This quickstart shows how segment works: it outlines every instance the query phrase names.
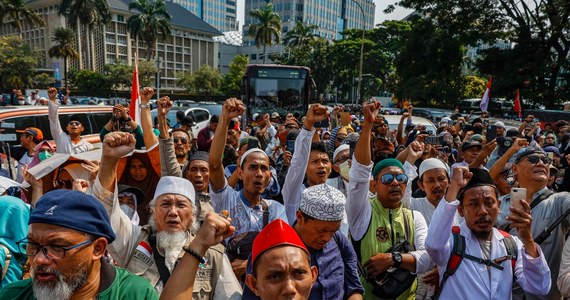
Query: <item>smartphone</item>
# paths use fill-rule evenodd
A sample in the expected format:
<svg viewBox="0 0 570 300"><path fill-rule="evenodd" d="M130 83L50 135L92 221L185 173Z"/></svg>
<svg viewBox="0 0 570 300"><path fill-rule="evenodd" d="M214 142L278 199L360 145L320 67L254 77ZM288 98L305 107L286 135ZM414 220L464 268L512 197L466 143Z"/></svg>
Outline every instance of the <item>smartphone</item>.
<svg viewBox="0 0 570 300"><path fill-rule="evenodd" d="M253 139L249 140L248 143L247 150L253 149L255 148L259 148L259 145L257 140Z"/></svg>
<svg viewBox="0 0 570 300"><path fill-rule="evenodd" d="M487 127L486 134L486 141L488 142L492 141L492 140L497 138L496 131L496 127L492 125L490 125Z"/></svg>
<svg viewBox="0 0 570 300"><path fill-rule="evenodd" d="M290 152L292 154L294 153L295 145L295 140L287 140L286 143L286 150Z"/></svg>
<svg viewBox="0 0 570 300"><path fill-rule="evenodd" d="M433 145L437 145L441 144L439 136L427 136L425 140L425 144Z"/></svg>
<svg viewBox="0 0 570 300"><path fill-rule="evenodd" d="M523 207L521 203L521 200L525 200L526 198L527 189L525 188L512 188L511 191L511 206L523 210Z"/></svg>

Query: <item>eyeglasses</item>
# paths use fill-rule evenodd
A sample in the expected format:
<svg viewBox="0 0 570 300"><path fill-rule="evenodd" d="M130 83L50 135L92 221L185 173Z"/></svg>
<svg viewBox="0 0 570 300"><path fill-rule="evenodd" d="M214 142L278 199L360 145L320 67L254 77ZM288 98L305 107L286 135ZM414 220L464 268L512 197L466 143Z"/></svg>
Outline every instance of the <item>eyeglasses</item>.
<svg viewBox="0 0 570 300"><path fill-rule="evenodd" d="M525 158L527 159L529 163L533 164L537 164L539 161L539 160L543 162L546 165L548 165L552 163L552 159L546 156L536 155L530 155Z"/></svg>
<svg viewBox="0 0 570 300"><path fill-rule="evenodd" d="M337 159L334 163L337 164L341 164L345 162L351 158L348 156L342 156L338 158Z"/></svg>
<svg viewBox="0 0 570 300"><path fill-rule="evenodd" d="M186 144L188 143L188 140L185 138L174 138L173 140L175 144L181 142L179 143Z"/></svg>
<svg viewBox="0 0 570 300"><path fill-rule="evenodd" d="M20 251L31 257L37 255L41 248L43 254L48 258L54 260L60 260L64 258L67 251L81 247L89 244L93 242L93 240L88 240L78 244L67 247L56 246L50 245L41 245L33 242L23 241L17 242Z"/></svg>
<svg viewBox="0 0 570 300"><path fill-rule="evenodd" d="M80 126L81 124L81 122L77 121L72 121L68 122L68 125L73 126Z"/></svg>
<svg viewBox="0 0 570 300"><path fill-rule="evenodd" d="M65 180L57 179L56 181L59 188L65 188L71 190L73 187L73 180Z"/></svg>
<svg viewBox="0 0 570 300"><path fill-rule="evenodd" d="M342 136L337 136L336 139L338 141L342 141L346 139L347 137L348 136L340 135Z"/></svg>
<svg viewBox="0 0 570 300"><path fill-rule="evenodd" d="M391 184L394 180L395 178L399 184L403 184L407 183L408 179L408 176L405 174L385 174L380 177L381 181L382 184L387 185Z"/></svg>

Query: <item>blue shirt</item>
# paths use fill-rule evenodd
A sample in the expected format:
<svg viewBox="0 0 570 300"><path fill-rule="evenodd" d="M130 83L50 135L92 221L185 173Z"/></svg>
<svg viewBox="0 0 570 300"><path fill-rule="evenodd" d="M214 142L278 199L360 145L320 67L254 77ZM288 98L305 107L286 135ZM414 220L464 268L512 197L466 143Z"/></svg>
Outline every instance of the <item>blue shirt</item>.
<svg viewBox="0 0 570 300"><path fill-rule="evenodd" d="M357 269L357 257L353 247L346 236L345 236L338 230L332 239L324 246L322 250L313 250L309 248L311 256L311 266L315 266L319 269L318 277L311 290L309 300L326 299L326 300L335 299L345 299L349 296L355 293L364 294L364 289L359 279ZM260 299L244 283L244 288L242 300ZM247 264L247 274L252 274L253 270L250 262L251 256Z"/></svg>

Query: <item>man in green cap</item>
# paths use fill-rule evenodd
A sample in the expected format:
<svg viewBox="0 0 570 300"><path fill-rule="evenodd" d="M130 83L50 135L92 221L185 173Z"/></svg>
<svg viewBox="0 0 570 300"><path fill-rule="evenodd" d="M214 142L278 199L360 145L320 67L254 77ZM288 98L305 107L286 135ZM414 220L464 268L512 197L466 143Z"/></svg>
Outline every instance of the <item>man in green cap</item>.
<svg viewBox="0 0 570 300"><path fill-rule="evenodd" d="M383 294L373 284L373 279L384 275L387 270L394 268L420 274L429 270L431 261L424 247L424 241L427 234L427 225L421 213L412 211L403 207L402 202L403 197L410 197L411 191L411 181L418 175L413 163L423 154L423 145L415 140L406 149L398 155L398 159L386 158L379 162L372 168L370 145L371 135L375 117L379 113L380 105L377 101L372 101L363 105L364 120L360 137L355 150L349 175L348 199L346 209L350 232L359 261L367 275L361 279L365 289L365 299L395 298L400 299L415 299L416 281L411 280L407 289L394 297ZM375 187L376 197L370 201L368 197L371 171ZM409 244L408 251L393 251L393 245L401 244L404 239Z"/></svg>

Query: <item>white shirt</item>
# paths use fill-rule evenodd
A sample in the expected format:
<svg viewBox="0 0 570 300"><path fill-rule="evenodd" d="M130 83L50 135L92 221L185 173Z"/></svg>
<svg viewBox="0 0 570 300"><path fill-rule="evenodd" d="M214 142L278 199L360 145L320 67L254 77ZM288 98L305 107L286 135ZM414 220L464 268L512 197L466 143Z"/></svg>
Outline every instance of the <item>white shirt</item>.
<svg viewBox="0 0 570 300"><path fill-rule="evenodd" d="M487 266L464 258L453 276L448 277L439 299L464 299L468 294L470 299L511 299L512 291L513 273L510 260L505 260L500 264L504 267L502 271L494 267L490 267L490 279ZM437 207L430 225L425 243L426 248L430 256L437 265L441 281L451 254L453 237L451 233L452 225L457 208L460 204L458 200L449 203L443 199ZM541 249L537 246L539 256L534 258L526 254L523 244L518 238L513 236L518 248L518 257L515 268L516 280L525 291L535 294L545 295L549 292L551 285L551 274ZM472 233L464 221L460 226L460 234L465 237L466 248L465 252L476 257L484 257L478 240ZM507 251L502 241L504 237L497 229L493 228L493 235L491 241L491 259L507 256Z"/></svg>
<svg viewBox="0 0 570 300"><path fill-rule="evenodd" d="M72 142L70 136L63 131L61 125L59 121L58 114L59 104L54 103L50 100L48 103L48 107L50 127L50 131L54 140L56 144L56 153L66 153L75 154L90 151L95 147L92 144L84 140L80 140L77 144Z"/></svg>

